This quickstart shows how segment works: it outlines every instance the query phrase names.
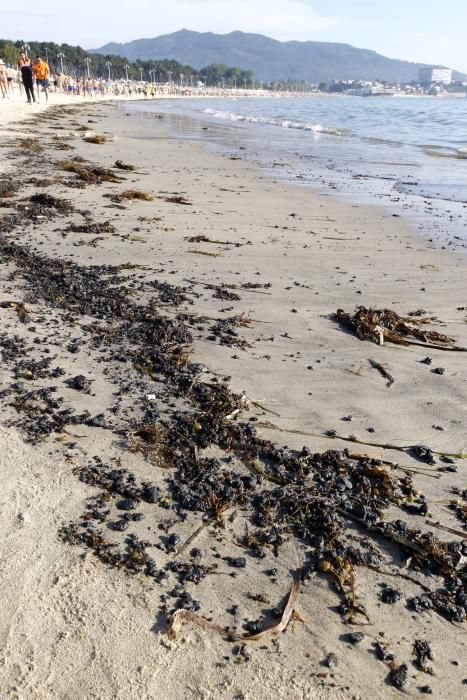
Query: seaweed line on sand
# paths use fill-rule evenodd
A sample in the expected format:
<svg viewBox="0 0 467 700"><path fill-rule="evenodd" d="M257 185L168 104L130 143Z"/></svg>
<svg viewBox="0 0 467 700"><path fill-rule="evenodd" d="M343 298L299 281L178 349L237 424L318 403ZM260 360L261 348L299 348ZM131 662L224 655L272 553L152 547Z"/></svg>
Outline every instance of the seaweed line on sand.
<svg viewBox="0 0 467 700"><path fill-rule="evenodd" d="M239 508L248 524L237 543L253 560L262 560L270 550L280 557L281 548L293 538L306 547L299 580L310 583L316 575L327 575L341 595L339 611L345 622L368 622L368 615L357 593L356 574L358 567L378 568L384 559L385 547L397 547L409 553L420 577L429 582L422 594L407 600L408 607L416 613L431 609L456 624L465 621L467 601L466 543L441 541L429 530L412 527L404 519L385 520L390 507L425 520L428 510L425 497L418 492L408 472L397 477L378 460L334 450L314 454L305 446L300 452L280 447L261 437L252 422L241 420L250 407L247 396L233 393L225 384L208 380L209 372L191 360L192 338L189 328L200 320L185 313L168 318L162 302L136 303L116 266L85 266L31 252L30 248L2 235L37 220L37 209L46 217L73 213L73 206L66 201L39 195L30 198L35 210L19 207L0 223L0 255L25 282L29 302L45 306L66 318L82 319L82 331L98 347L113 349L141 379L164 383L168 395L178 400L162 417L148 405L139 426L130 426L122 417L114 431L126 440L129 449L142 451L153 464L166 468L166 494L149 482L141 482L125 468L96 458L76 470L78 478L99 493L87 506L85 517L62 528L62 537L68 542L91 549L101 562L134 575L143 574L158 584L175 575L179 582L176 607L170 610L163 604L173 634L179 622L196 620L179 609L194 613L199 609L185 587L213 573L213 567L201 563L198 551L191 551L189 563L176 557L180 538L174 532L168 539L167 549L176 556L163 567L157 566L148 551L149 544L134 535L124 535L123 543L109 540L101 528L108 523L117 535L139 519L141 506L168 509L179 522L194 513L222 528L228 512ZM49 436L55 429L78 423L99 424L60 409L60 404L46 388L30 392L11 388L18 393L15 404L21 427L35 441L37 421L44 427L41 405L47 409ZM4 363L37 376L50 377L50 363L22 366L19 357L25 346L4 335L1 342ZM276 615L287 625L299 586L295 582L284 609ZM273 629L261 620L247 623L250 639ZM421 342L453 343L452 339L429 335L424 333ZM123 371L115 381L132 396L127 374ZM229 566L244 568L245 557L230 558ZM209 456L207 449L215 447L227 460ZM229 636L240 640L246 636L235 631ZM27 313L25 305L17 307L17 314ZM367 333L374 338L374 324ZM387 337L393 340L394 328Z"/></svg>

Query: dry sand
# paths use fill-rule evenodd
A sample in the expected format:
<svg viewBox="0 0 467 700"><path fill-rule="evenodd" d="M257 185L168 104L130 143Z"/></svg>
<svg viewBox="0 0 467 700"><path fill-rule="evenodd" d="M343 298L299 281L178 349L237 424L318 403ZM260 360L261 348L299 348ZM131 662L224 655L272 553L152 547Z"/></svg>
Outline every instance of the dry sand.
<svg viewBox="0 0 467 700"><path fill-rule="evenodd" d="M428 444L437 451L466 452L465 423L466 392L465 354L434 351L432 367L419 363L427 355L423 348L377 347L340 331L328 315L340 307L350 311L358 304L392 308L402 314L421 308L449 323L446 331L467 346L465 285L466 259L459 253L443 251L413 234L405 223L387 211L347 204L308 189L273 181L244 161L207 153L199 145L170 138L156 123L128 117L119 106L89 104L40 128L46 143L57 133L76 147L74 153L110 168L117 157L138 166L123 185L107 184L76 191L57 185L47 190L91 209L97 220L111 219L119 232L87 244L86 234L59 235L57 219L14 233L13 238L39 252L84 264L141 264L149 267L148 276L187 287L186 279L206 284L271 283L271 287L255 291L239 290L240 301L221 301L200 283L188 311L215 318L246 312L256 322L239 332L252 345L244 351L207 340L206 326L196 335L195 359L230 380L230 386L256 403L250 414L285 431L261 429L264 435L291 448L344 449L349 443L325 439L321 433L330 429L368 441L403 445ZM2 531L1 579L4 600L0 617L2 697L12 698L292 698L393 698L400 694L387 683L388 667L373 656L372 642L383 634L398 663L409 664L409 682L404 693L417 698L422 686L430 685L436 698L465 696L466 660L465 627L451 624L433 612L415 616L401 599L395 606L379 603L380 582L396 586L407 596L421 593L413 583L360 568L357 573L358 596L366 605L371 625L346 628L335 610L340 598L328 578L318 575L302 586L296 609L303 622L293 621L278 639L248 644L247 656L233 657L232 645L213 633L187 625L175 642L167 639L165 621L158 616L160 590L149 581L105 568L93 555L59 540L60 526L81 516L84 500L95 492L77 480L74 469L94 455L119 458L141 478L150 478L154 469L139 455L123 451L112 431L80 425L72 429L79 447L72 452L52 438L44 444L29 446L11 422L17 420L17 413L2 398L0 443L3 480L1 517ZM271 552L259 569L278 568L275 585L254 568L241 570L235 580L225 575L209 576L191 590L205 615L225 625L227 608L238 604L243 618L256 619L265 606L246 597L246 593L263 594L276 606L290 588L290 573L302 564L305 548L291 538L276 560ZM56 310L30 306L36 332L69 376L82 373L94 379L93 396L84 396L58 385L67 403L96 415L112 403L113 382L93 356L65 351L70 338L80 334L76 327L69 330ZM427 496L431 519L460 530L462 526L447 507L453 486L462 487L465 464L459 460L457 473L439 473L434 465L429 475L414 474L416 485ZM131 202L125 210L109 209L103 194L119 191L130 186L161 196L152 202ZM434 650L434 677L422 673L411 664L414 639L429 639ZM23 284L11 278L11 266L0 261L0 300L22 300ZM96 132L109 134L110 141L100 146L83 143L71 121L86 124L89 117ZM361 446L359 450L415 469L426 467L403 453ZM19 324L14 310L1 308L2 332L35 336ZM233 524L216 535L221 552L243 553L232 545ZM398 550L387 554L382 570L396 574L404 564ZM396 380L391 389L368 361L369 357L385 364ZM349 630L363 630L366 639L354 648L342 639ZM193 206L166 203L163 192L184 194ZM207 527L195 544L207 551L215 536ZM198 235L234 244L190 243L187 238ZM18 156L3 161L2 170L18 173ZM2 389L14 381L8 366L0 370ZM328 669L322 662L331 651L338 656L338 666ZM182 525L186 537L200 520L195 516ZM25 122L19 131L23 135L39 127ZM445 366L444 377L430 370ZM55 160L69 154L47 152ZM440 538L460 539L438 531ZM27 176L48 176L39 170ZM309 433L309 438L286 431Z"/></svg>
<svg viewBox="0 0 467 700"><path fill-rule="evenodd" d="M24 125L28 122L30 118L45 111L50 107L63 106L72 106L82 104L92 104L104 102L110 102L114 103L124 101L133 101L141 99L148 99L145 97L130 97L125 95L117 96L97 96L92 98L80 96L71 96L58 93L50 93L48 103L45 99L45 95L41 94L41 101L32 104L28 104L24 95L19 95L15 88L14 95L3 99L0 103L0 134L7 136L10 131L12 125L16 125L16 129L21 132Z"/></svg>

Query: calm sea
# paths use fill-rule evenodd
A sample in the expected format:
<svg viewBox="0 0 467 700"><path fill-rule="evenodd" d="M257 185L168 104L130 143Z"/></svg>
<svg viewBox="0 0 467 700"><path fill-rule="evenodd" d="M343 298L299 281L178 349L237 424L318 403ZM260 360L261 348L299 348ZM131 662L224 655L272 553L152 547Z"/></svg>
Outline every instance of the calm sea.
<svg viewBox="0 0 467 700"><path fill-rule="evenodd" d="M186 138L206 141L209 147L249 159L279 177L328 190L348 199L383 204L393 213L409 218L422 234L452 246L467 246L467 99L444 98L350 97L341 98L270 97L264 98L169 99L133 104L132 109L151 115L163 113L167 128Z"/></svg>

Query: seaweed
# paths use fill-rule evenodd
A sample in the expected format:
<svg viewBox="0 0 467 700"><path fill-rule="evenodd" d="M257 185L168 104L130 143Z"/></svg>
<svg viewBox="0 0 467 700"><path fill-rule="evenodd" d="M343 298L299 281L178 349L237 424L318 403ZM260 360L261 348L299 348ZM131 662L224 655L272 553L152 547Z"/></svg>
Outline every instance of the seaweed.
<svg viewBox="0 0 467 700"><path fill-rule="evenodd" d="M192 206L192 202L191 202L185 197L181 195L176 194L167 197L163 197L164 201L168 203L179 204L181 205Z"/></svg>
<svg viewBox="0 0 467 700"><path fill-rule="evenodd" d="M85 233L92 234L102 234L109 233L111 234L117 232L115 227L109 220L101 222L89 222L85 224L77 224L71 223L66 227L65 232Z"/></svg>
<svg viewBox="0 0 467 700"><path fill-rule="evenodd" d="M52 143L52 147L56 150L63 151L69 151L74 150L75 147L70 144L58 139Z"/></svg>
<svg viewBox="0 0 467 700"><path fill-rule="evenodd" d="M242 298L237 294L226 289L220 285L216 289L213 295L213 298L229 301L238 301Z"/></svg>
<svg viewBox="0 0 467 700"><path fill-rule="evenodd" d="M43 145L39 139L32 137L20 138L16 143L19 148L23 150L30 151L37 153L41 152L43 149Z"/></svg>
<svg viewBox="0 0 467 700"><path fill-rule="evenodd" d="M455 514L459 521L461 521L464 525L464 527L467 527L467 488L462 493L458 493L461 497L456 500L449 503L449 507Z"/></svg>
<svg viewBox="0 0 467 700"><path fill-rule="evenodd" d="M5 178L0 180L0 198L10 198L15 195L19 188L19 184L9 178Z"/></svg>
<svg viewBox="0 0 467 700"><path fill-rule="evenodd" d="M99 184L103 182L110 182L117 183L122 181L122 178L118 177L113 171L103 167L86 163L83 159L79 158L80 159L74 159L62 161L58 164L64 171L75 173L79 179L85 182L95 184Z"/></svg>
<svg viewBox="0 0 467 700"><path fill-rule="evenodd" d="M94 134L96 135L91 135L83 137L83 141L93 144L101 145L107 142L107 138L103 135L102 135Z"/></svg>
<svg viewBox="0 0 467 700"><path fill-rule="evenodd" d="M23 184L29 184L39 188L44 188L49 187L56 183L56 182L60 181L60 178L57 178L54 180L46 178L31 177L26 179L22 180Z"/></svg>
<svg viewBox="0 0 467 700"><path fill-rule="evenodd" d="M127 190L118 194L112 195L104 195L109 197L113 202L119 202L132 200L149 201L154 201L154 196L146 192L137 190Z"/></svg>
<svg viewBox="0 0 467 700"><path fill-rule="evenodd" d="M29 312L25 306L22 302L8 301L0 302L0 308L10 308L16 311L16 312L21 323L26 323L30 321L30 316Z"/></svg>
<svg viewBox="0 0 467 700"><path fill-rule="evenodd" d="M434 673L433 669L427 665L427 660L434 660L433 652L430 645L428 641L424 640L415 640L413 647L413 652L415 656L415 666L421 671L428 674L433 675Z"/></svg>
<svg viewBox="0 0 467 700"><path fill-rule="evenodd" d="M386 341L400 346L419 345L426 347L433 347L438 349L449 350L465 351L465 348L456 347L454 339L435 331L426 330L425 326L433 321L433 319L424 317L401 317L394 311L387 309L375 309L359 306L354 314L345 313L341 308L331 318L345 328L352 330L360 340L372 340L382 346Z"/></svg>
<svg viewBox="0 0 467 700"><path fill-rule="evenodd" d="M133 171L135 170L135 166L127 163L125 163L121 160L116 160L114 164L114 167L120 170L129 171Z"/></svg>
<svg viewBox="0 0 467 700"><path fill-rule="evenodd" d="M238 347L244 349L251 346L248 342L239 335L237 328L249 326L253 321L246 314L241 314L236 316L221 319L211 326L210 330L219 340L221 344L230 347Z"/></svg>
<svg viewBox="0 0 467 700"><path fill-rule="evenodd" d="M142 453L147 460L160 467L165 468L173 468L176 463L176 451L170 446L171 444L167 431L161 424L151 423L143 423L127 433L127 446L131 451Z"/></svg>
<svg viewBox="0 0 467 700"><path fill-rule="evenodd" d="M75 210L72 204L67 200L58 198L46 193L39 193L29 197L29 202L42 208L47 209L52 209L61 214L67 215L74 212Z"/></svg>

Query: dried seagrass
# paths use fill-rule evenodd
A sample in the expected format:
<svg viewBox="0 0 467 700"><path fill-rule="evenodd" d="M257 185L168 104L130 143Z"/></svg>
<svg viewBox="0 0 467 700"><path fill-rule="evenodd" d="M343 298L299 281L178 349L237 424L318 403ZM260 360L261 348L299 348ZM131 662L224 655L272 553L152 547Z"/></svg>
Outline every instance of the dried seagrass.
<svg viewBox="0 0 467 700"><path fill-rule="evenodd" d="M30 316L28 310L22 302L9 301L0 302L0 308L10 308L16 311L19 319L22 323L26 323L30 321Z"/></svg>
<svg viewBox="0 0 467 700"><path fill-rule="evenodd" d="M117 203L130 200L150 201L154 201L154 196L146 192L137 190L127 190L118 194L112 195L104 195L109 197L112 201Z"/></svg>
<svg viewBox="0 0 467 700"><path fill-rule="evenodd" d="M192 202L188 200L182 195L175 194L175 195L167 197L164 197L164 201L168 203L179 204L181 205L192 206Z"/></svg>
<svg viewBox="0 0 467 700"><path fill-rule="evenodd" d="M345 328L352 330L360 340L372 340L381 346L386 342L404 346L413 345L448 350L466 351L465 348L456 347L454 339L435 331L423 328L433 320L425 317L401 317L394 311L387 309L375 309L359 306L354 314L345 313L341 308L331 318Z"/></svg>
<svg viewBox="0 0 467 700"><path fill-rule="evenodd" d="M0 198L9 198L14 196L19 189L19 185L11 179L2 179L0 182Z"/></svg>
<svg viewBox="0 0 467 700"><path fill-rule="evenodd" d="M64 230L65 232L86 233L93 234L114 233L116 232L116 228L109 220L101 222L90 222L81 225L77 224L69 224Z"/></svg>
<svg viewBox="0 0 467 700"><path fill-rule="evenodd" d="M130 432L127 437L127 444L129 449L134 452L140 452L149 461L161 468L173 468L174 464L174 450L169 446L168 441L167 432L162 425L154 423L143 423Z"/></svg>
<svg viewBox="0 0 467 700"><path fill-rule="evenodd" d="M106 168L88 163L79 158L61 161L59 165L64 171L75 173L78 177L82 181L94 184L99 184L102 182L112 182L116 183L121 182L123 178L116 175L113 171Z"/></svg>
<svg viewBox="0 0 467 700"><path fill-rule="evenodd" d="M83 141L93 144L101 145L107 142L107 139L104 135L94 135L84 136Z"/></svg>
<svg viewBox="0 0 467 700"><path fill-rule="evenodd" d="M135 166L131 164L126 163L121 160L116 160L114 164L114 167L121 170L128 171L133 171L135 170Z"/></svg>
<svg viewBox="0 0 467 700"><path fill-rule="evenodd" d="M29 198L29 202L34 205L36 205L44 209L49 209L54 210L62 214L69 214L73 212L74 208L69 201L55 197L47 193L40 193L33 195Z"/></svg>
<svg viewBox="0 0 467 700"><path fill-rule="evenodd" d="M285 630L291 619L293 614L300 587L300 579L295 579L290 590L286 606L282 614L279 622L272 626L261 630L260 632L251 634L240 634L228 632L220 626L209 622L200 616L187 610L179 610L174 613L167 633L171 641L175 639L184 622L189 622L202 628L218 632L230 641L259 641L270 635L275 635L279 634Z"/></svg>

